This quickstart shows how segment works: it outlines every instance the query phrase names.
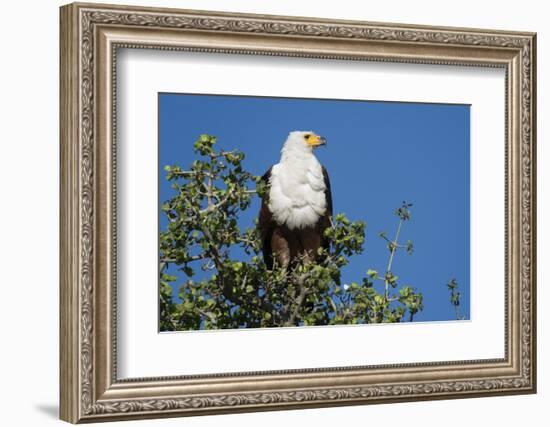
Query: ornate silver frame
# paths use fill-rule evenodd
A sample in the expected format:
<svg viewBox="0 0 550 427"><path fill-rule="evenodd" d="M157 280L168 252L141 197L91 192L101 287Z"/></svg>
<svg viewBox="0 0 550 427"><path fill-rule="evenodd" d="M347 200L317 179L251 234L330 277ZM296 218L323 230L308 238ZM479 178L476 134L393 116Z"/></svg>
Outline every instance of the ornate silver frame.
<svg viewBox="0 0 550 427"><path fill-rule="evenodd" d="M345 405L536 392L535 280L536 276L535 69L536 34L472 29L445 28L317 19L88 4L73 4L61 7L60 133L61 137L60 346L61 419L74 423L81 422ZM116 84L114 69L117 47L143 48L342 59L499 67L506 69L506 213L506 338L504 359L451 362L266 372L185 377L117 380L115 359L116 277L115 189L114 174L116 163L114 147Z"/></svg>

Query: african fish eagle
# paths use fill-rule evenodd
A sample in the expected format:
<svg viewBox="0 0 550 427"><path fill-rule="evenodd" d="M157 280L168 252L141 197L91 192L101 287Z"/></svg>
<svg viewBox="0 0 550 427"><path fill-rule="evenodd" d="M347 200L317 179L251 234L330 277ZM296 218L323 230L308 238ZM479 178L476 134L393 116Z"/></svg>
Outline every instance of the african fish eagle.
<svg viewBox="0 0 550 427"><path fill-rule="evenodd" d="M331 226L332 206L332 198L329 177L327 171L320 163L313 152L315 148L326 144L326 139L310 131L294 131L289 133L282 149L280 162L274 165L263 175L262 180L269 186L262 200L258 223L262 241L264 261L269 269L273 269L274 259L279 266L286 268L299 258L309 261L317 260L319 247L328 248L328 242L324 237L324 230Z"/></svg>

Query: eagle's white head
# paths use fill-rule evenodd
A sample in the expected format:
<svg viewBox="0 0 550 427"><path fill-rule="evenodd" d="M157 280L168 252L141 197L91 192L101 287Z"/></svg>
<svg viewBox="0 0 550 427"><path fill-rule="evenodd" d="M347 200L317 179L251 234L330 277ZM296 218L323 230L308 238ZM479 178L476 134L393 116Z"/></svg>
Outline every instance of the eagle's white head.
<svg viewBox="0 0 550 427"><path fill-rule="evenodd" d="M293 131L290 132L284 145L281 151L282 159L288 159L299 157L310 156L315 148L328 144L325 138L318 135L312 131Z"/></svg>

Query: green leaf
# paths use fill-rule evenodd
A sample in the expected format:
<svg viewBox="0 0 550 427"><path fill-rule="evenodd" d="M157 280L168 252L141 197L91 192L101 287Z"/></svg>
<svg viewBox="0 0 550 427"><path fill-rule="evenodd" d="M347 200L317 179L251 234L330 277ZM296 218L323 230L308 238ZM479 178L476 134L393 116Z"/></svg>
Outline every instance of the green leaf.
<svg viewBox="0 0 550 427"><path fill-rule="evenodd" d="M372 269L368 269L366 274L370 277L374 279L376 279L378 277L378 273L377 271Z"/></svg>

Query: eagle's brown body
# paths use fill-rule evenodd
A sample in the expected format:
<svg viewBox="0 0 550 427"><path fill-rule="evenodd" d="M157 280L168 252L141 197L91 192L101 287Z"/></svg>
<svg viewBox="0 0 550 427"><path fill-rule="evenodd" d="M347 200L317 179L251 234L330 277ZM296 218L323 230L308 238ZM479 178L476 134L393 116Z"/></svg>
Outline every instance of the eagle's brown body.
<svg viewBox="0 0 550 427"><path fill-rule="evenodd" d="M321 246L328 249L328 242L323 236L324 232L331 224L329 215L324 217L313 227L308 227L303 229L291 230L285 225L280 225L274 222L273 217L264 198L261 208L259 218L259 223L261 234L264 260L268 268L272 270L274 261L275 260L278 266L287 267L300 257L310 261L318 259L318 250Z"/></svg>

